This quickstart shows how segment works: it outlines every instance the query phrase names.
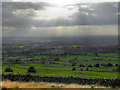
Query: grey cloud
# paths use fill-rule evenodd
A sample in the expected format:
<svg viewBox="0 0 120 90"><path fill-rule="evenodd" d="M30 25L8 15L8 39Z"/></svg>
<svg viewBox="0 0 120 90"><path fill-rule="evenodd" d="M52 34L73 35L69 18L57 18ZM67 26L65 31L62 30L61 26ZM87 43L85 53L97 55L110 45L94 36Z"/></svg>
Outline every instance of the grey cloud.
<svg viewBox="0 0 120 90"><path fill-rule="evenodd" d="M55 5L53 5L48 3L42 2L37 3L23 2L3 2L2 5L2 14L3 22L2 20L3 26L7 26L22 27L20 28L25 27L30 27L33 20L32 17L35 17L36 13L35 15L35 10L45 10L46 7L51 7ZM13 14L13 11L20 10L26 10L29 9L29 13L25 15L18 14L18 15Z"/></svg>
<svg viewBox="0 0 120 90"><path fill-rule="evenodd" d="M37 10L45 10L46 7L50 7L55 6L48 3L42 2L38 3L22 2L5 2L2 4L3 10L3 26L12 26L21 28L25 28L29 27L33 25L37 27L44 27L61 26L65 26L82 25L104 25L117 24L117 22L118 18L116 13L118 12L117 5L117 3L112 2L102 3L86 4L82 4L70 5L74 7L71 8L73 9L77 7L78 8L78 12L74 13L73 15L69 16L70 20L63 17L55 18L57 19L47 20L35 20L32 18L36 16L34 11ZM15 15L14 16L13 11L17 10L21 10L20 9L24 10L29 9L31 9L31 12L28 14L24 16L20 14L21 15ZM82 8L81 5L86 5L89 7L86 7ZM91 8L93 9L95 10L91 10ZM88 15L86 14L87 12L88 14ZM70 6L65 6L68 7Z"/></svg>
<svg viewBox="0 0 120 90"><path fill-rule="evenodd" d="M59 26L71 26L73 24L71 23L72 21L68 19L66 19L63 17L59 17L59 18L48 20L37 20L32 22L34 23L31 23L37 27L46 27Z"/></svg>
<svg viewBox="0 0 120 90"><path fill-rule="evenodd" d="M37 3L21 2L3 2L2 5L2 23L3 29L2 27L3 33L2 31L3 36L26 36L29 32L33 22L34 21L33 18L34 17L36 16L35 11L38 10L46 10L46 7L52 7L52 5L48 3L41 2ZM16 29L14 30L5 30L4 27L13 27ZM24 10L22 11L18 14L16 16L13 12L15 11L16 13L16 10ZM29 13L23 13L23 11L27 12L25 11L29 10Z"/></svg>
<svg viewBox="0 0 120 90"><path fill-rule="evenodd" d="M3 8L6 8L10 10L14 10L18 9L16 10L21 9L29 9L42 10L46 8L44 7L50 7L54 5L44 2L33 3L31 2L3 2L2 5Z"/></svg>
<svg viewBox="0 0 120 90"><path fill-rule="evenodd" d="M70 19L66 19L63 17L64 18L59 18L51 20L46 21L44 20L39 21L35 22L37 21L34 22L36 26L41 27L59 26L66 26L81 25L111 25L118 24L118 3L114 2L108 2L104 3L98 3L90 4L92 3L87 4L83 4L69 5L65 6L66 9L67 7L71 10L69 7L69 6L73 6L72 9L78 8L78 12L77 12L72 15L68 17L72 19L68 20ZM87 5L87 7L80 7L83 5Z"/></svg>
<svg viewBox="0 0 120 90"><path fill-rule="evenodd" d="M75 22L72 24L77 25L75 24L80 25L104 25L115 24L119 23L116 21L118 20L118 16L117 14L118 10L117 3L99 3L95 4L85 4L89 7L84 8L80 7L81 5L82 4L78 5L80 4L75 5L79 7L78 12L71 16L69 17L73 18L73 22ZM84 13L88 13L88 15L87 15ZM95 10L91 10L91 8L93 9Z"/></svg>

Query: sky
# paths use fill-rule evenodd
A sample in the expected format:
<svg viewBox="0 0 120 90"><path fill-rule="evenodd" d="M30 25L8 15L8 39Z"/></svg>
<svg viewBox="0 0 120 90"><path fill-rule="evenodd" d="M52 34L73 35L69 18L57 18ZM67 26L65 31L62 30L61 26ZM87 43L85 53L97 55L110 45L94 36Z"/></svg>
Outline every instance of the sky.
<svg viewBox="0 0 120 90"><path fill-rule="evenodd" d="M79 36L98 35L117 35L118 33L118 14L119 16L118 9L118 0L84 0L86 1L80 0L32 0L27 0L23 2L21 1L23 0L5 0L3 1L2 2L2 35L5 37L31 37L43 37L60 36L58 37L67 36Z"/></svg>

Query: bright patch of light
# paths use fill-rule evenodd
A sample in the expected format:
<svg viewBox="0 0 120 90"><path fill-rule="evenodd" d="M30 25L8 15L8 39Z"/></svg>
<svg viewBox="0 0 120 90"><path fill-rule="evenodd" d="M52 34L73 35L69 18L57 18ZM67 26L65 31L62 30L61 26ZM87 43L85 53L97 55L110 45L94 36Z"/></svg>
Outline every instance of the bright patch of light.
<svg viewBox="0 0 120 90"><path fill-rule="evenodd" d="M78 9L69 10L66 8L54 7L50 7L48 8L44 11L40 11L42 10L36 12L37 17L34 17L34 19L42 19L43 20L44 19L49 20L50 19L54 19L60 17L62 17L66 19L70 19L69 16L78 11L76 10Z"/></svg>
<svg viewBox="0 0 120 90"><path fill-rule="evenodd" d="M86 5L82 5L79 7L85 8L89 6Z"/></svg>
<svg viewBox="0 0 120 90"><path fill-rule="evenodd" d="M34 26L31 27L32 30L36 30L36 27Z"/></svg>

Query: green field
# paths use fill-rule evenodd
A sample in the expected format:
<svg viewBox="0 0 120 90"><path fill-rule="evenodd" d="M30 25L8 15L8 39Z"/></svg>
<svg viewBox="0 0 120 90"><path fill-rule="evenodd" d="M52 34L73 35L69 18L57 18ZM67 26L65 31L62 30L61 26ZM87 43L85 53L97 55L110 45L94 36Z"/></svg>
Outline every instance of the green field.
<svg viewBox="0 0 120 90"><path fill-rule="evenodd" d="M34 66L37 72L36 74L39 75L45 75L60 76L74 76L89 77L101 77L112 78L116 78L118 77L118 73L116 72L117 73L113 72L115 73L109 72L103 72L89 71L80 71L81 68L77 67L75 68L77 68L76 71L74 71L70 70L73 68L71 66L67 66L55 65L49 65L41 64L37 64L23 65L18 64L10 66L11 68L12 70L13 68L14 73L16 73L27 74L27 70L29 67L30 66ZM4 73L5 68L9 66L8 65L4 65L2 69ZM92 70L95 69L94 67ZM85 68L82 69L85 70Z"/></svg>
<svg viewBox="0 0 120 90"><path fill-rule="evenodd" d="M4 72L6 68L6 67L10 67L13 71L13 73L27 74L27 71L30 66L32 66L36 69L37 73L35 74L40 75L44 75L61 76L72 76L89 77L101 77L112 78L116 78L118 77L118 73L116 72L112 72L112 71L117 69L117 66L114 65L118 64L118 57L117 59L118 54L116 53L99 53L98 56L95 56L94 53L90 52L86 52L86 55L76 55L60 56L61 55L54 57L56 56L42 55L38 55L30 57L24 56L9 56L5 50L1 52L5 55L2 57L6 60L11 61L6 64L3 64L2 68L2 72ZM12 65L11 60L13 61L17 60L23 62L20 64L13 64ZM114 66L110 67L106 67L101 65L102 64L107 64L110 63ZM44 64L39 63L35 63L35 61L50 62L49 64L44 63ZM72 53L76 54L81 54L81 52L72 52ZM97 67L94 67L95 64L99 64L101 66ZM80 65L84 65L86 67L80 67ZM76 68L76 70L72 71L73 68ZM87 67L90 65L92 65L92 67ZM88 71L86 70L87 68L89 69ZM74 48L76 48L75 45ZM28 63L23 63L26 62ZM103 71L105 72L100 72ZM82 68L82 72L81 70ZM74 64L76 65L73 65Z"/></svg>

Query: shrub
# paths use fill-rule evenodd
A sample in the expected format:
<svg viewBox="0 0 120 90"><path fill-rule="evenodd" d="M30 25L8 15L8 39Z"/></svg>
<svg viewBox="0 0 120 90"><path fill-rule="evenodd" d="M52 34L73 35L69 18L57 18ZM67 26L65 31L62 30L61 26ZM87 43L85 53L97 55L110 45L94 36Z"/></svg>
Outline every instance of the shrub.
<svg viewBox="0 0 120 90"><path fill-rule="evenodd" d="M119 67L115 70L120 73L120 66L118 66Z"/></svg>
<svg viewBox="0 0 120 90"><path fill-rule="evenodd" d="M95 88L95 85L91 85L91 88Z"/></svg>
<svg viewBox="0 0 120 90"><path fill-rule="evenodd" d="M9 67L5 69L5 72L13 72L13 70Z"/></svg>
<svg viewBox="0 0 120 90"><path fill-rule="evenodd" d="M118 66L118 64L115 64L115 66Z"/></svg>
<svg viewBox="0 0 120 90"><path fill-rule="evenodd" d="M90 67L92 67L92 65L87 66Z"/></svg>
<svg viewBox="0 0 120 90"><path fill-rule="evenodd" d="M82 71L83 71L82 67L81 70Z"/></svg>
<svg viewBox="0 0 120 90"><path fill-rule="evenodd" d="M109 67L114 66L110 63L108 63L107 66Z"/></svg>
<svg viewBox="0 0 120 90"><path fill-rule="evenodd" d="M95 64L97 65L94 65L94 67L99 67L99 64Z"/></svg>
<svg viewBox="0 0 120 90"><path fill-rule="evenodd" d="M76 69L75 66L72 70L73 71L77 70Z"/></svg>
<svg viewBox="0 0 120 90"><path fill-rule="evenodd" d="M87 69L86 67L86 71L89 71L88 67Z"/></svg>
<svg viewBox="0 0 120 90"><path fill-rule="evenodd" d="M28 73L36 73L36 71L34 67L29 67L28 69Z"/></svg>
<svg viewBox="0 0 120 90"><path fill-rule="evenodd" d="M73 61L72 66L76 66L76 62L74 62Z"/></svg>
<svg viewBox="0 0 120 90"><path fill-rule="evenodd" d="M83 65L79 65L79 67L86 67Z"/></svg>
<svg viewBox="0 0 120 90"><path fill-rule="evenodd" d="M72 66L75 66L75 64L72 64Z"/></svg>
<svg viewBox="0 0 120 90"><path fill-rule="evenodd" d="M108 66L105 64L101 64L101 66Z"/></svg>

